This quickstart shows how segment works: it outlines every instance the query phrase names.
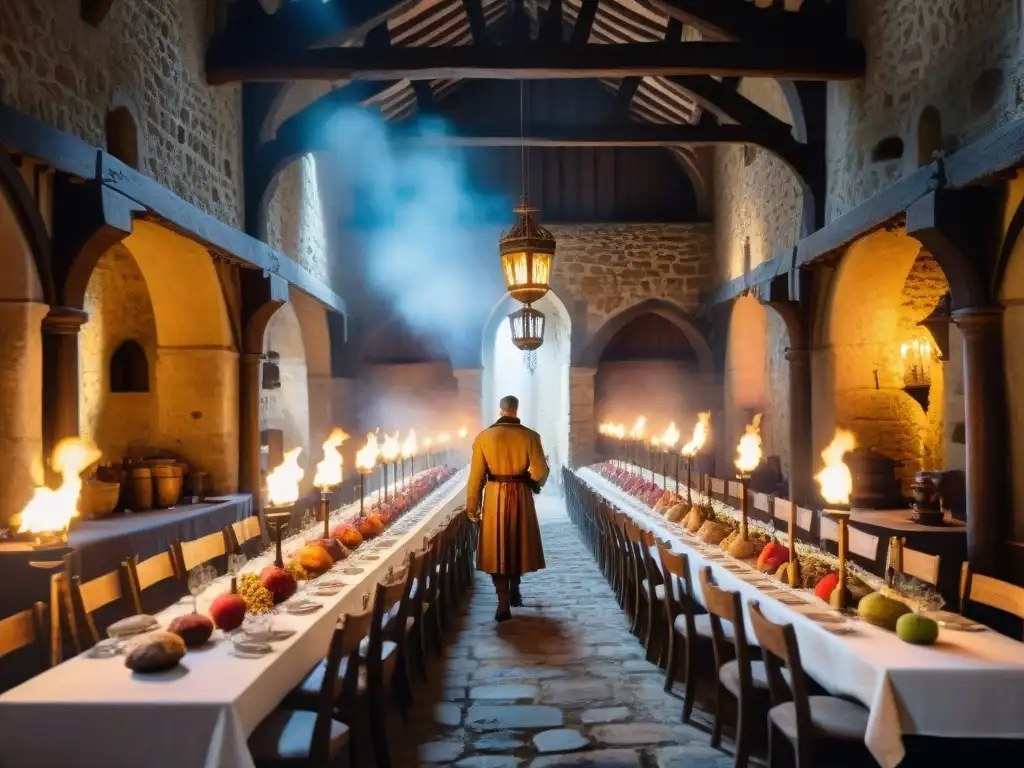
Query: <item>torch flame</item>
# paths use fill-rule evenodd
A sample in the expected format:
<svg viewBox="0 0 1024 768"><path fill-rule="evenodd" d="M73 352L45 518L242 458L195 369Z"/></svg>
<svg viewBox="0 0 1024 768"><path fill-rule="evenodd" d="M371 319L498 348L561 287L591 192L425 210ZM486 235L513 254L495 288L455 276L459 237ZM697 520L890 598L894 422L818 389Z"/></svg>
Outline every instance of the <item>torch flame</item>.
<svg viewBox="0 0 1024 768"><path fill-rule="evenodd" d="M450 440L450 435L447 433L442 433L438 436L437 440L439 444L447 444Z"/></svg>
<svg viewBox="0 0 1024 768"><path fill-rule="evenodd" d="M646 417L640 416L635 423L630 433L631 438L635 440L642 439L644 436L647 422Z"/></svg>
<svg viewBox="0 0 1024 768"><path fill-rule="evenodd" d="M298 465L298 459L303 450L300 446L285 453L283 463L269 473L266 480L269 499L271 505L278 506L294 503L299 497L299 484L304 475L304 470Z"/></svg>
<svg viewBox="0 0 1024 768"><path fill-rule="evenodd" d="M375 433L368 433L366 437L367 442L365 446L356 453L356 465L358 470L362 472L367 472L371 471L375 468L380 451Z"/></svg>
<svg viewBox="0 0 1024 768"><path fill-rule="evenodd" d="M661 438L658 436L653 436L651 439L651 446L655 448L660 447L661 443Z"/></svg>
<svg viewBox="0 0 1024 768"><path fill-rule="evenodd" d="M677 443L681 436L674 422L672 421L660 439L660 443L667 448L672 448Z"/></svg>
<svg viewBox="0 0 1024 768"><path fill-rule="evenodd" d="M754 470L759 465L762 455L759 430L761 418L761 414L759 413L754 416L752 423L746 427L746 431L738 445L735 465L741 473L748 474Z"/></svg>
<svg viewBox="0 0 1024 768"><path fill-rule="evenodd" d="M622 424L603 423L599 428L599 433L608 437L621 440L625 438L625 426Z"/></svg>
<svg viewBox="0 0 1024 768"><path fill-rule="evenodd" d="M850 470L843 460L845 454L857 447L857 438L852 432L842 429L837 429L833 440L821 455L825 463L825 468L814 478L819 482L822 496L827 503L845 505L849 503L852 491L852 475Z"/></svg>
<svg viewBox="0 0 1024 768"><path fill-rule="evenodd" d="M458 435L459 439L465 439L468 433L468 431L466 427L461 427L458 432Z"/></svg>
<svg viewBox="0 0 1024 768"><path fill-rule="evenodd" d="M101 457L100 451L90 444L78 438L66 438L56 446L51 461L52 467L63 476L61 486L56 490L45 487L36 487L32 497L22 512L19 532L36 534L53 533L64 535L71 521L77 514L77 505L82 485L80 473Z"/></svg>
<svg viewBox="0 0 1024 768"><path fill-rule="evenodd" d="M415 429L409 431L409 433L402 445L401 452L402 457L405 458L411 457L416 455L418 450L417 439Z"/></svg>
<svg viewBox="0 0 1024 768"><path fill-rule="evenodd" d="M383 460L387 463L395 461L401 453L401 445L399 441L399 433L397 432L393 435L386 435L380 449Z"/></svg>
<svg viewBox="0 0 1024 768"><path fill-rule="evenodd" d="M703 412L698 415L698 421L694 428L692 438L690 442L683 446L681 450L682 455L689 457L693 457L704 445L708 436L711 412Z"/></svg>
<svg viewBox="0 0 1024 768"><path fill-rule="evenodd" d="M340 484L343 480L343 458L338 450L350 436L339 428L335 428L323 444L324 459L317 466L313 484L322 489Z"/></svg>

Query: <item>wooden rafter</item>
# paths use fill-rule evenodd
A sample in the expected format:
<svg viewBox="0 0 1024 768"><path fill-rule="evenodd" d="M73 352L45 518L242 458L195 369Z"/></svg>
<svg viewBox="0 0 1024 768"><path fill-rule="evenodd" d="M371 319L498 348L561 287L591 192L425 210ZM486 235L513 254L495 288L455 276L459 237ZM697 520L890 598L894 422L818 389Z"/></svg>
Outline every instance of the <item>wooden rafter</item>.
<svg viewBox="0 0 1024 768"><path fill-rule="evenodd" d="M699 29L706 38L725 40L730 39L752 40L769 38L796 44L811 39L842 40L844 15L839 3L833 3L836 9L816 13L807 11L793 12L785 10L780 3L767 8L759 8L746 0L646 0L646 4L655 10Z"/></svg>
<svg viewBox="0 0 1024 768"><path fill-rule="evenodd" d="M573 45L581 45L586 44L589 38L598 7L598 0L583 0L580 12L577 17L570 40Z"/></svg>
<svg viewBox="0 0 1024 768"><path fill-rule="evenodd" d="M470 46L437 48L423 47L399 47L385 52L363 48L320 48L300 51L257 47L238 52L231 65L211 66L208 60L207 76L210 83L221 84L238 80L254 81L363 79L372 80L468 78L472 79L535 79L694 75L751 76L814 80L850 79L862 76L865 64L863 50L856 44L822 47L813 42L803 44L698 42L675 45L644 43L617 45L573 45L485 48Z"/></svg>
<svg viewBox="0 0 1024 768"><path fill-rule="evenodd" d="M481 46L487 45L488 41L486 18L484 14L482 0L462 0L469 24L474 44Z"/></svg>
<svg viewBox="0 0 1024 768"><path fill-rule="evenodd" d="M621 80L616 96L616 102L613 108L612 117L613 121L625 121L628 119L631 103L642 82L642 78L638 77L628 77Z"/></svg>

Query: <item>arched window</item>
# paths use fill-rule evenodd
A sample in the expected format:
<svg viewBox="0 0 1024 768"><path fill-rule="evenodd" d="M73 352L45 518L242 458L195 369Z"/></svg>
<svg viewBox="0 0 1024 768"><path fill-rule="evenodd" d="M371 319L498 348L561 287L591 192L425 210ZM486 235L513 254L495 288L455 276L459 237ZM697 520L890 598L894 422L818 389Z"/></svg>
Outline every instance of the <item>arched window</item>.
<svg viewBox="0 0 1024 768"><path fill-rule="evenodd" d="M110 392L115 393L144 393L149 391L148 363L145 352L140 344L133 340L126 340L115 351L111 358L110 365Z"/></svg>
<svg viewBox="0 0 1024 768"><path fill-rule="evenodd" d="M900 159L903 155L904 149L904 144L901 138L897 136L890 136L884 138L878 142L872 150L871 157L872 162L886 162Z"/></svg>
<svg viewBox="0 0 1024 768"><path fill-rule="evenodd" d="M107 150L115 157L133 168L138 168L139 162L138 136L136 123L129 110L125 107L119 107L108 113L106 120L106 132Z"/></svg>
<svg viewBox="0 0 1024 768"><path fill-rule="evenodd" d="M918 144L918 167L932 163L934 153L942 149L942 139L941 116L937 108L930 105L923 109L919 119L917 134Z"/></svg>

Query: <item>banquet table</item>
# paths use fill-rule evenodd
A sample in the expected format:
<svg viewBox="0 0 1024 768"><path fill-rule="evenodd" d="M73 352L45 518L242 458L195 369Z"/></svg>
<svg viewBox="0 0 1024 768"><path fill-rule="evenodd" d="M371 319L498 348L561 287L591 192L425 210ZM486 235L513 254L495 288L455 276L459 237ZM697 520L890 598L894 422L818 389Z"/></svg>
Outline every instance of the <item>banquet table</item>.
<svg viewBox="0 0 1024 768"><path fill-rule="evenodd" d="M699 570L709 565L720 587L740 592L745 601L757 601L769 620L794 625L805 671L833 694L855 698L870 710L865 743L882 768L894 768L904 758L903 734L953 738L1024 739L1024 644L992 631L970 632L943 629L935 646L913 646L898 639L894 633L857 620L843 628L849 633L840 635L828 628L836 625L815 620L828 613L826 604L806 590L789 590L750 566L725 556L718 546L706 546L679 525L671 523L591 469L583 468L577 474L589 487L658 538L669 542L674 550L686 552L693 582L699 585ZM755 640L748 616L746 624L748 639ZM698 586L696 598L702 602Z"/></svg>
<svg viewBox="0 0 1024 768"><path fill-rule="evenodd" d="M165 673L135 675L124 666L124 657L96 658L86 652L53 668L0 696L0 767L26 768L30 766L91 765L111 768L253 768L247 745L248 736L325 654L337 618L344 613L361 612L364 598L392 567L398 572L409 553L421 547L425 536L445 523L464 502L466 475L464 468L393 524L380 539L366 542L338 567L345 586L333 596L318 596L308 588L303 596L323 604L323 608L309 615L294 615L277 608L273 620L273 631L295 631L290 637L273 642L274 652L258 658L243 658L232 654L232 642L218 630L206 648L191 650L177 667ZM173 618L192 611L191 596L155 615L163 627ZM198 596L199 612L205 612L213 598L227 590L228 580L224 577ZM272 552L248 562L243 572L257 572L274 559Z"/></svg>

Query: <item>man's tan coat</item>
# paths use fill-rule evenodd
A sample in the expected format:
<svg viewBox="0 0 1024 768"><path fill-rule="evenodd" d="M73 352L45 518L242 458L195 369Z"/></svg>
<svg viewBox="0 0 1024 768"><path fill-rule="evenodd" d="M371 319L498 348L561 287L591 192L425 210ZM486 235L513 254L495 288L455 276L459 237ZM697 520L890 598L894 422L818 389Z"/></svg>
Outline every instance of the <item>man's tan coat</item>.
<svg viewBox="0 0 1024 768"><path fill-rule="evenodd" d="M474 442L472 461L467 493L467 514L476 518L483 498L477 568L485 573L509 576L516 576L545 568L545 559L535 509L533 487L540 488L548 478L549 470L539 434L519 424L518 419L503 418L479 434ZM495 482L494 477L520 477L531 482Z"/></svg>

